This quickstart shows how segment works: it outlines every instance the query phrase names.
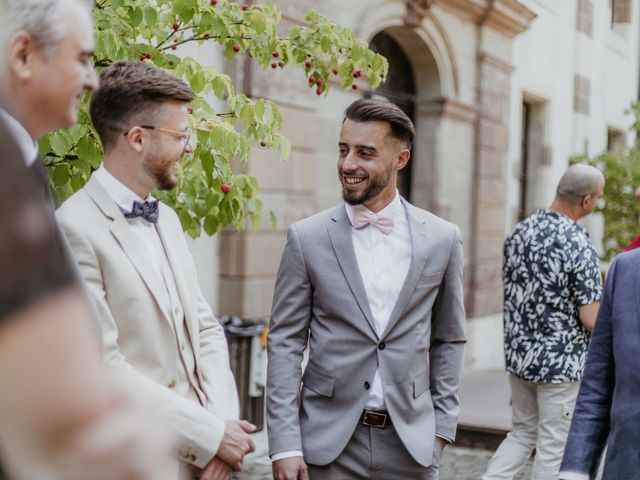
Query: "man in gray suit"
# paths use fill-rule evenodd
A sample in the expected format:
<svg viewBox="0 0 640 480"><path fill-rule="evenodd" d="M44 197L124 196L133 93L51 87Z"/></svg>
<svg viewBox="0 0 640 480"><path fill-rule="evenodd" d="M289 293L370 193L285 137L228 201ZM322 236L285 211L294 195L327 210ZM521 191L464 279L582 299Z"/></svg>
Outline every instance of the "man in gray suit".
<svg viewBox="0 0 640 480"><path fill-rule="evenodd" d="M267 412L270 451L275 479L435 479L444 444L454 441L459 407L457 396L465 340L462 283L463 255L458 227L409 204L396 190L397 172L408 163L415 132L412 122L397 106L381 100L361 99L349 106L340 132L338 171L345 203L291 225L276 281L268 349ZM308 343L309 359L303 376L301 364Z"/></svg>

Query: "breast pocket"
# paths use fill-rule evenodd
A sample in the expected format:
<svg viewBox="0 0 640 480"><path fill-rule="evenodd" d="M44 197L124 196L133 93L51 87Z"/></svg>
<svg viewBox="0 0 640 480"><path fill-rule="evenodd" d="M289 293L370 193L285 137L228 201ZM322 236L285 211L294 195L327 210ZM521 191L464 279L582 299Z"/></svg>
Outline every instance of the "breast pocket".
<svg viewBox="0 0 640 480"><path fill-rule="evenodd" d="M319 395L326 397L332 397L334 392L335 378L319 371L310 365L307 365L302 380L303 386Z"/></svg>
<svg viewBox="0 0 640 480"><path fill-rule="evenodd" d="M442 282L442 278L445 271L437 271L439 272L428 273L421 275L418 279L417 288L427 288L437 286Z"/></svg>

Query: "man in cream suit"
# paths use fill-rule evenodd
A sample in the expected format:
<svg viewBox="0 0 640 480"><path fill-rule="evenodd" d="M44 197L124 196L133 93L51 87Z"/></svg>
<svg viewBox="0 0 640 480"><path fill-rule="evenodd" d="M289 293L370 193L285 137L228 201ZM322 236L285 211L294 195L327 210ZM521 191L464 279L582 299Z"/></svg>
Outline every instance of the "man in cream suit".
<svg viewBox="0 0 640 480"><path fill-rule="evenodd" d="M151 197L152 190L174 188L178 183L176 165L183 155L192 151L186 104L195 97L189 86L175 76L141 62L117 62L101 72L100 87L91 100L91 118L104 146L104 162L84 187L63 204L56 214L78 260L83 275L96 300L102 323L106 362L123 376L135 382L157 408L168 414L179 437L178 455L182 461L166 478L191 478L197 475L204 479L230 478L231 470L240 470L243 456L254 448L248 433L255 427L238 419L238 401L223 330L213 315L199 288L194 264L175 211Z"/></svg>
<svg viewBox="0 0 640 480"><path fill-rule="evenodd" d="M304 479L437 479L439 459L446 443L454 441L458 412L457 392L465 342L462 285L462 250L458 227L413 206L397 194L396 173L407 164L415 132L411 121L397 106L381 100L360 99L348 107L340 134L338 168L345 203L296 223L290 228L276 283L268 347L267 414L270 450L275 480ZM302 376L301 363L307 343L309 348L308 364Z"/></svg>

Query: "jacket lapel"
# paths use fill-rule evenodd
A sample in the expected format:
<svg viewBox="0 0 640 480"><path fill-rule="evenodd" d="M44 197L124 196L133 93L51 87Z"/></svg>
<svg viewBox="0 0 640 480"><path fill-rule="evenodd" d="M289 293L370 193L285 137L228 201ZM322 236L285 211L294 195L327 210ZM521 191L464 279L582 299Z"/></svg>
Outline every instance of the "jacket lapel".
<svg viewBox="0 0 640 480"><path fill-rule="evenodd" d="M384 338L391 330L401 317L417 285L420 274L424 269L428 258L429 248L429 240L427 236L426 220L424 216L419 213L421 212L403 199L402 202L405 207L407 214L409 226L412 250L410 267L396 302L390 316L389 321L381 337Z"/></svg>
<svg viewBox="0 0 640 480"><path fill-rule="evenodd" d="M163 285L161 280L153 270L150 264L146 259L146 255L141 246L139 241L135 236L120 209L102 186L99 181L92 176L86 184L85 189L87 193L105 215L113 221L111 225L110 230L131 262L138 272L157 303L158 307L164 314L165 317L169 322L171 317L165 306L165 302L160 301L166 294L166 290Z"/></svg>
<svg viewBox="0 0 640 480"><path fill-rule="evenodd" d="M362 280L353 245L351 231L352 227L343 204L335 209L332 215L333 223L328 228L328 232L335 254L352 293L360 309L366 318L375 335L375 326L364 284Z"/></svg>

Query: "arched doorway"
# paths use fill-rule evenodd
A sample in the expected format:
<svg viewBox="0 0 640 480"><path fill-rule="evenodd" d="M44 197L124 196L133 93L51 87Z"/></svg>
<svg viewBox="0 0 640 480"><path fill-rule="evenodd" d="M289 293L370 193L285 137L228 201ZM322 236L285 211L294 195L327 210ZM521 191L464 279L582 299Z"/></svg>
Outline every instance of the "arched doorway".
<svg viewBox="0 0 640 480"><path fill-rule="evenodd" d="M387 58L389 65L389 71L385 83L373 92L366 92L366 97L384 98L398 105L411 119L415 124L415 106L416 94L414 74L413 69L408 57L395 39L383 30L374 36L370 43L371 49ZM398 173L398 189L403 197L411 201L411 176L413 162L409 162L405 168ZM415 146L412 153L415 159Z"/></svg>

